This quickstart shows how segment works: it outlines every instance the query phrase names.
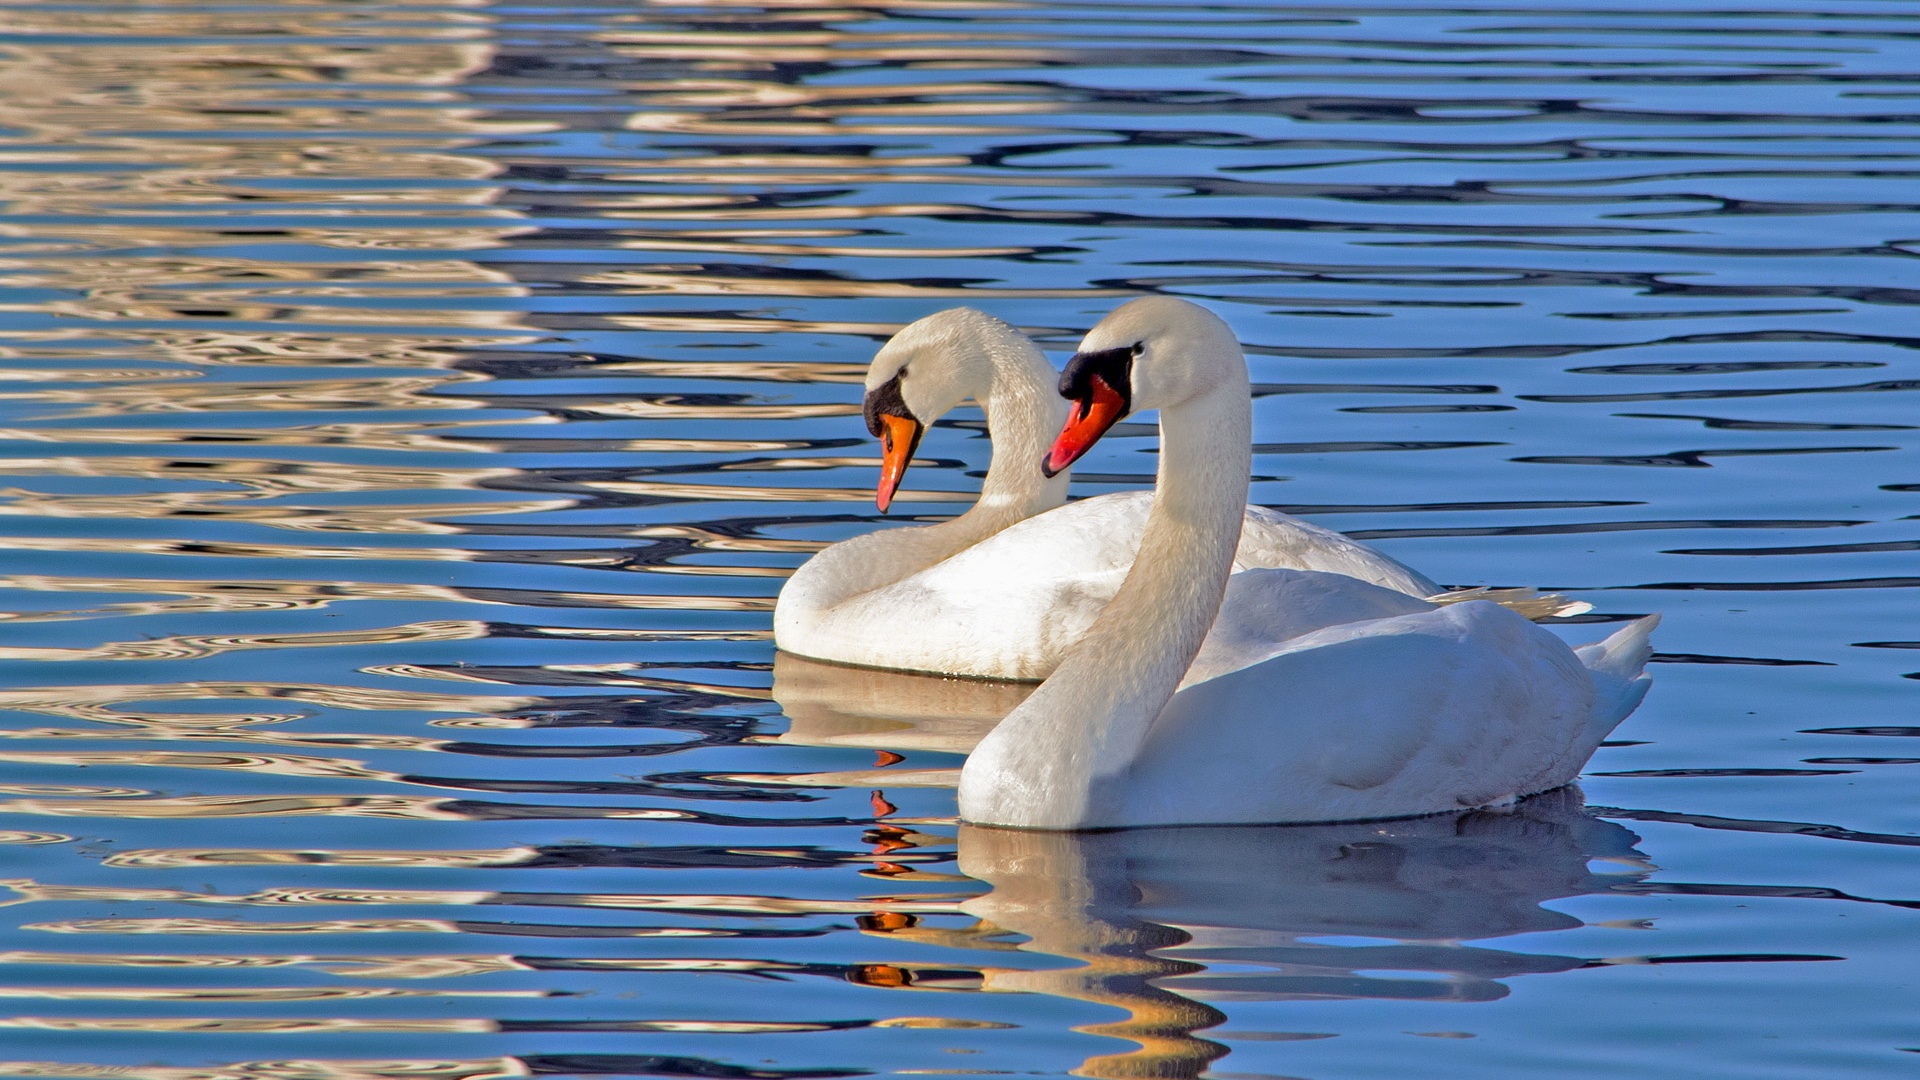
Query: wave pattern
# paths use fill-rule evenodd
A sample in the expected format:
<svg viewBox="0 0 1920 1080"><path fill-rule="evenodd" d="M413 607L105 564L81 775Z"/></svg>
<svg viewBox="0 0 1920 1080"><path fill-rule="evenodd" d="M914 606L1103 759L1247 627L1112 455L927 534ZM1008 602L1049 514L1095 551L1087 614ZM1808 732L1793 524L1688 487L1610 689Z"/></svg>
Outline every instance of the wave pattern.
<svg viewBox="0 0 1920 1080"><path fill-rule="evenodd" d="M1149 0L695 0L689 4L346 0L19 3L0 12L0 960L0 1076L119 1080L503 1080L547 1075L790 1078L955 1073L1114 1076L1893 1076L1916 1049L1898 1005L1914 963L1913 591L1920 522L1913 280L1917 14L1886 3L1297 5ZM1235 323L1255 365L1257 499L1368 538L1452 585L1540 585L1595 602L1581 624L1665 611L1659 690L1598 757L1587 787L1502 813L1351 826L1047 837L957 827L949 791L959 755L1026 689L825 668L772 654L768 617L782 577L821 545L872 528L873 451L857 420L860 371L879 339L931 309L972 303L1021 324L1058 352L1119 299L1150 291L1205 300ZM962 509L987 458L979 420L963 413L929 432L898 516L928 521ZM1151 481L1151 428L1123 424L1077 476L1082 494Z"/></svg>

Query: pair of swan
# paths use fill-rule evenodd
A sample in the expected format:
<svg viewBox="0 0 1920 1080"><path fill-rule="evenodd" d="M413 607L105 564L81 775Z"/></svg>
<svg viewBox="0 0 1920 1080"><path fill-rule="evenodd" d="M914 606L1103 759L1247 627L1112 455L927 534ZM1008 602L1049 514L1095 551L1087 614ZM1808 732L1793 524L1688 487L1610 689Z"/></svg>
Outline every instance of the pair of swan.
<svg viewBox="0 0 1920 1080"><path fill-rule="evenodd" d="M1237 574L1251 461L1251 399L1245 360L1229 328L1203 308L1174 298L1150 297L1124 304L1090 331L1059 384L1073 408L1042 467L1054 479L1113 424L1130 413L1160 410L1162 442L1156 489L1124 580L1071 641L1031 635L1055 661L1047 679L974 748L958 780L961 818L976 824L1047 829L1351 820L1408 816L1503 803L1570 783L1601 740L1644 696L1652 616L1576 651L1516 613L1486 600L1437 605L1415 596L1433 583L1334 533L1324 547L1362 567L1409 575L1398 589L1330 568L1248 567ZM874 535L830 547L797 574L776 610L776 642L804 653L807 633L846 611L868 628L869 656L925 637L995 654L994 631L956 638L940 620L967 610L912 581L977 554L981 530L1050 497L1045 485L1011 483L984 494L976 513L887 544ZM914 415L915 376L903 367L868 396L869 417L887 445L882 499L897 481L918 433L892 416ZM974 605L985 618L1010 602L1045 626L1053 603L1092 592L1067 566L1067 586L1020 594L998 581L978 582ZM1109 519L1090 521L1089 549L1110 550ZM864 575L894 584L865 594L850 586ZM1002 525L988 534L1001 544L1022 525ZM1034 452L1011 439L994 454ZM1008 407L1038 409L1043 403L1010 399Z"/></svg>
<svg viewBox="0 0 1920 1080"><path fill-rule="evenodd" d="M877 502L886 511L926 426L969 398L980 402L992 435L992 458L976 505L953 521L918 528L883 530L832 545L801 566L783 588L774 617L776 644L784 652L846 664L948 675L1034 681L1046 678L1097 619L1131 568L1153 499L1145 490L1105 495L1066 505L1066 470L1044 475L1035 465L1066 418L1066 403L1056 391L1058 375L1032 341L1008 324L972 309L957 308L930 315L900 330L876 355L866 377L865 419L884 447ZM1233 569L1285 568L1347 575L1418 599L1444 595L1434 580L1340 533L1262 508L1246 506ZM1586 605L1516 590L1466 590L1445 599L1484 595L1508 602L1530 615L1575 613ZM1237 596L1222 609L1221 624L1260 624L1271 612L1263 604L1239 611Z"/></svg>

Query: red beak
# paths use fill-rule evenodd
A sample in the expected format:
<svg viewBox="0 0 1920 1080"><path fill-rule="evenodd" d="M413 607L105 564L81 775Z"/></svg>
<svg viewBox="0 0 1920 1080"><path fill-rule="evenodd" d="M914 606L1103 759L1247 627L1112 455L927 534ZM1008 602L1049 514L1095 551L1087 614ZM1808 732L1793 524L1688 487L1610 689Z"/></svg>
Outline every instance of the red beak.
<svg viewBox="0 0 1920 1080"><path fill-rule="evenodd" d="M1126 413L1126 399L1097 374L1089 379L1091 394L1089 399L1075 399L1072 413L1042 462L1042 471L1049 477L1055 476L1081 457Z"/></svg>

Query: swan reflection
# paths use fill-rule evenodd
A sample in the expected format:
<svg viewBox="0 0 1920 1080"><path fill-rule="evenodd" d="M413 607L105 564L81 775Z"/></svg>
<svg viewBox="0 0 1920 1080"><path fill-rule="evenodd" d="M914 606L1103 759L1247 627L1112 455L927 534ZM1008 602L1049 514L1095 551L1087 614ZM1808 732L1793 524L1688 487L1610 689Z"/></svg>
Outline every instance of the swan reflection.
<svg viewBox="0 0 1920 1080"><path fill-rule="evenodd" d="M1584 812L1578 788L1565 788L1503 810L1339 825L1155 829L1086 833L1033 832L961 826L959 868L993 888L963 907L989 928L1027 937L1019 949L1081 961L1080 966L1042 970L988 969L985 990L1041 993L1117 1006L1127 1018L1081 1030L1133 1041L1133 1051L1090 1058L1075 1073L1095 1077L1196 1077L1228 1048L1193 1034L1227 1019L1215 1003L1286 1000L1409 999L1473 1002L1505 997L1508 977L1586 967L1585 958L1508 950L1479 943L1514 935L1581 927L1582 920L1543 905L1554 900L1597 892L1652 870L1634 848L1635 834ZM1613 874L1589 866L1594 860L1613 862Z"/></svg>
<svg viewBox="0 0 1920 1080"><path fill-rule="evenodd" d="M850 747L899 751L923 750L965 754L1008 713L1036 688L1034 683L968 679L861 668L817 661L782 652L775 654L772 694L790 720L790 727L777 741L796 745Z"/></svg>
<svg viewBox="0 0 1920 1080"><path fill-rule="evenodd" d="M963 928L937 926L895 910L860 919L867 932L971 951L1043 953L1079 963L1032 971L990 963L980 968L986 992L1038 993L1116 1006L1126 1018L1081 1029L1136 1043L1130 1051L1087 1059L1074 1073L1092 1077L1196 1078L1229 1048L1194 1034L1225 1022L1231 1002L1298 1000L1409 1000L1483 1002L1505 997L1512 976L1573 970L1591 964L1585 957L1509 950L1484 943L1516 935L1579 928L1582 920L1545 906L1555 900L1600 892L1653 870L1635 848L1635 833L1585 812L1580 789L1569 786L1504 808L1398 820L1318 825L1148 828L1099 832L1043 832L960 825L958 869L992 888L961 907L979 923ZM964 754L1033 689L1033 684L954 679L826 664L780 653L772 692L792 723L776 741L798 745ZM958 770L880 768L792 778L815 784L953 786Z"/></svg>
<svg viewBox="0 0 1920 1080"><path fill-rule="evenodd" d="M1037 684L955 678L861 668L816 661L781 652L775 655L772 695L789 720L788 730L768 741L789 745L871 749L898 763L903 752L926 751L964 755L1009 712L1030 694ZM956 787L958 767L926 769L879 768L783 776L781 782L817 786Z"/></svg>

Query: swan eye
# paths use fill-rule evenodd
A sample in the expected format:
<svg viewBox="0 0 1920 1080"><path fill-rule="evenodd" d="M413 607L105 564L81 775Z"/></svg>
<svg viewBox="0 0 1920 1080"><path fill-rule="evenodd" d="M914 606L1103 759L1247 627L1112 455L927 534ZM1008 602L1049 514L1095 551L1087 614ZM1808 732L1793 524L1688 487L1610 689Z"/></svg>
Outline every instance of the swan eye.
<svg viewBox="0 0 1920 1080"><path fill-rule="evenodd" d="M1068 362L1062 373L1059 388L1060 395L1075 402L1091 402L1096 395L1096 381L1117 396L1122 407L1120 415L1130 412L1132 365L1144 343L1131 346L1121 346L1104 350L1076 353Z"/></svg>
<svg viewBox="0 0 1920 1080"><path fill-rule="evenodd" d="M866 394L863 401L862 409L870 433L877 438L882 437L885 429L882 418L888 416L919 422L907 405L901 393L901 373L896 373L888 381Z"/></svg>
<svg viewBox="0 0 1920 1080"><path fill-rule="evenodd" d="M1145 346L1143 341L1136 341L1131 347L1131 355L1136 358L1143 354Z"/></svg>

